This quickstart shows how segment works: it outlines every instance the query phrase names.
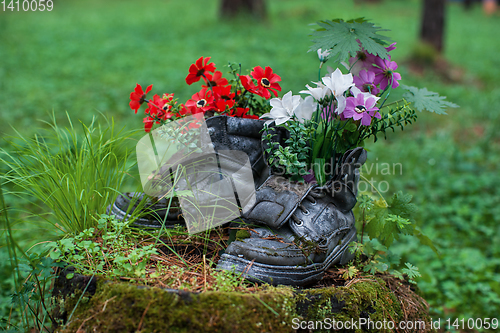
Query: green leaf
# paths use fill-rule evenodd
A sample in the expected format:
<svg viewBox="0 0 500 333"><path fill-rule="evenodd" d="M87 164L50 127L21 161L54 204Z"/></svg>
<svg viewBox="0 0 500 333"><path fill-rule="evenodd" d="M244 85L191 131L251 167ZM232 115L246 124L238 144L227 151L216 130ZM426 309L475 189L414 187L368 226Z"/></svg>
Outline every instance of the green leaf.
<svg viewBox="0 0 500 333"><path fill-rule="evenodd" d="M421 277L418 267L414 266L408 262L404 264L408 267L407 268L403 268L402 271L405 275L406 273L410 279L411 280L412 280L416 277Z"/></svg>
<svg viewBox="0 0 500 333"><path fill-rule="evenodd" d="M418 210L418 208L415 204L411 203L412 195L408 194L404 194L404 193L400 191L394 194L392 198L389 201L389 210L391 214L399 216L403 218L409 219L413 217Z"/></svg>
<svg viewBox="0 0 500 333"><path fill-rule="evenodd" d="M194 197L192 191L186 190L180 190L178 191L174 191L174 194L173 192L172 196L179 197Z"/></svg>
<svg viewBox="0 0 500 333"><path fill-rule="evenodd" d="M432 241L429 237L422 233L422 231L417 227L415 227L414 234L419 240L422 245L425 245L429 247L439 256L441 256L441 254Z"/></svg>
<svg viewBox="0 0 500 333"><path fill-rule="evenodd" d="M398 226L399 229L405 229L406 226L411 224L411 222L407 219L401 217L401 216L390 214L389 213L386 219L389 222L391 222Z"/></svg>
<svg viewBox="0 0 500 333"><path fill-rule="evenodd" d="M355 266L349 266L346 270L343 275L343 278L346 280L351 279L355 277L359 271Z"/></svg>
<svg viewBox="0 0 500 333"><path fill-rule="evenodd" d="M59 251L51 251L49 254L50 258L52 258L54 260L58 260L62 257L62 253Z"/></svg>
<svg viewBox="0 0 500 333"><path fill-rule="evenodd" d="M317 130L318 136L314 139L312 145L313 143L312 161L314 161L317 157L319 154L323 144L324 138L324 137L322 134L324 130L324 125L322 124L320 124Z"/></svg>
<svg viewBox="0 0 500 333"><path fill-rule="evenodd" d="M402 85L400 86L404 89L408 91L403 94L403 98L408 102L412 103L415 109L421 112L421 111L426 110L430 112L434 112L438 114L446 114L445 109L448 108L455 108L459 107L458 105L448 101L445 101L446 97L444 96L439 96L439 94L435 92L429 91L425 88L420 89L416 87Z"/></svg>
<svg viewBox="0 0 500 333"><path fill-rule="evenodd" d="M393 42L390 38L377 34L381 31L389 31L386 29L382 29L367 21L362 18L351 20L346 22L340 19L321 21L317 22L320 28L312 34L313 40L313 44L309 51L316 51L319 49L326 50L330 50L329 58L334 58L338 57L339 61L344 61L348 56L355 57L357 52L361 50L361 46L368 52L384 59L388 59L388 53L384 46L389 42Z"/></svg>
<svg viewBox="0 0 500 333"><path fill-rule="evenodd" d="M316 180L321 187L326 181L325 168L325 159L323 158L317 158L314 160L313 169Z"/></svg>
<svg viewBox="0 0 500 333"><path fill-rule="evenodd" d="M392 251L388 251L382 256L381 260L389 265L389 266L394 265L399 265L400 263L401 256L395 253L390 252Z"/></svg>
<svg viewBox="0 0 500 333"><path fill-rule="evenodd" d="M363 194L359 196L358 200L358 204L361 209L369 211L373 208L374 205L374 201L370 196Z"/></svg>

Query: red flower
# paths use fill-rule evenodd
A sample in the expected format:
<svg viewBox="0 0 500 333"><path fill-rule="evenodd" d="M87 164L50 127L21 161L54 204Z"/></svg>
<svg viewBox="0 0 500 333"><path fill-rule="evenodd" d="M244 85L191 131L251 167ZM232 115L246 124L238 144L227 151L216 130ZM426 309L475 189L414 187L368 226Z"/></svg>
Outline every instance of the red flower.
<svg viewBox="0 0 500 333"><path fill-rule="evenodd" d="M218 86L213 88L214 97L218 100L219 99L229 100L234 99L239 92L240 91L235 92L231 92L232 88L233 87L229 85L227 86Z"/></svg>
<svg viewBox="0 0 500 333"><path fill-rule="evenodd" d="M249 75L240 75L240 79L243 86L246 90L254 94L258 94L258 87L256 86L252 80Z"/></svg>
<svg viewBox="0 0 500 333"><path fill-rule="evenodd" d="M168 103L173 100L173 94L167 95L166 93L162 98L155 94L152 101L151 99L148 104L148 108L145 110L145 114L149 114L152 118L157 118L157 120L164 120L172 118L172 114L170 111L172 107Z"/></svg>
<svg viewBox="0 0 500 333"><path fill-rule="evenodd" d="M193 114L191 117L187 118L182 118L178 120L178 124L180 127L180 133L184 134L189 132L190 130L200 128L204 122L204 116L201 112L197 114ZM198 132L194 132L192 133L196 133Z"/></svg>
<svg viewBox="0 0 500 333"><path fill-rule="evenodd" d="M191 99L186 102L185 105L193 115L201 112L205 112L213 108L212 104L214 100L214 98L211 94L209 90L203 88L201 91L193 95Z"/></svg>
<svg viewBox="0 0 500 333"><path fill-rule="evenodd" d="M228 85L228 81L227 79L222 77L222 72L218 71L215 71L213 75L209 74L210 73L205 74L207 80L205 84L201 87L208 88L212 87L212 89L216 87L221 87L226 86Z"/></svg>
<svg viewBox="0 0 500 333"><path fill-rule="evenodd" d="M210 57L204 58L205 57L201 57L195 62L196 63L191 65L189 69L189 73L185 80L188 85L190 85L195 82L199 81L201 76L206 75L205 72L214 72L216 68L213 62L208 64Z"/></svg>
<svg viewBox="0 0 500 333"><path fill-rule="evenodd" d="M180 104L179 107L178 116L181 117L188 116L190 114L190 110L187 109L184 104Z"/></svg>
<svg viewBox="0 0 500 333"><path fill-rule="evenodd" d="M278 75L273 73L273 70L268 66L264 69L258 65L251 73L252 77L257 81L257 90L258 88L257 94L262 97L268 99L271 97L271 91L277 98L277 91L281 91L280 85L275 82L281 81L281 77Z"/></svg>
<svg viewBox="0 0 500 333"><path fill-rule="evenodd" d="M234 117L249 118L253 119L257 119L260 117L253 115L249 115L245 114L249 111L249 108L244 108L238 107L240 108L236 108L236 110L231 110L229 116Z"/></svg>
<svg viewBox="0 0 500 333"><path fill-rule="evenodd" d="M147 93L151 90L153 85L151 85L146 88L146 92L143 91L142 87L138 84L137 84L134 90L130 95L130 100L131 100L129 104L132 110L136 110L135 111L136 114L139 108L140 108L141 104L145 102L145 98Z"/></svg>
<svg viewBox="0 0 500 333"><path fill-rule="evenodd" d="M221 99L215 103L216 109L217 112L223 113L227 110L229 110L234 107L235 103L235 101L230 99L229 100Z"/></svg>
<svg viewBox="0 0 500 333"><path fill-rule="evenodd" d="M148 116L149 117L145 117L143 120L145 128L145 130L148 134L150 132L152 127L154 123L154 118L152 118Z"/></svg>

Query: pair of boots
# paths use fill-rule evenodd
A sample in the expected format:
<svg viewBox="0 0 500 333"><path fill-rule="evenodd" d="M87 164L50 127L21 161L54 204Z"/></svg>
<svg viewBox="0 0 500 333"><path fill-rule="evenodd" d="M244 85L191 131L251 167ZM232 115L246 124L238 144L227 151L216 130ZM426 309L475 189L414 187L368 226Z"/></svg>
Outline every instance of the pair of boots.
<svg viewBox="0 0 500 333"><path fill-rule="evenodd" d="M232 227L247 230L248 237L231 242L218 263L217 269L240 272L249 281L298 286L312 284L320 280L327 269L335 264L346 264L353 256L348 249L349 243L356 240L355 222L352 210L356 202L357 186L359 179L359 168L366 160L366 151L360 147L345 153L332 179L323 186L292 182L285 178L269 172L261 146L261 131L265 121L221 116L206 119L206 123L216 152L220 150L240 150L248 155L252 169L256 191L255 204L236 221L232 221ZM147 212L134 222L139 225L149 227L160 227L165 220L165 227L173 227L183 223L180 208L172 207L167 211L167 200L150 201L146 207ZM136 205L131 198L140 198L141 194L128 193L118 197L114 204L109 208L110 213L125 220Z"/></svg>

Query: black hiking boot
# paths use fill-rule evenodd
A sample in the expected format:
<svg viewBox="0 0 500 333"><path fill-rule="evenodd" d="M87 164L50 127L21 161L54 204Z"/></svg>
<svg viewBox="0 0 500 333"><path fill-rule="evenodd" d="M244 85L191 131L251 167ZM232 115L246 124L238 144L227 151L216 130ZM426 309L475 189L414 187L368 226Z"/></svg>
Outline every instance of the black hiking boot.
<svg viewBox="0 0 500 333"><path fill-rule="evenodd" d="M206 119L207 127L216 155L218 151L224 151L221 155L227 156L227 151L236 150L246 153L250 162L255 186L255 188L259 187L269 176L269 172L262 153L261 136L261 132L264 124L263 120L222 116L217 116ZM174 198L171 203L170 211L167 212L168 209L169 199L159 199L155 197L146 196L145 203L140 201L144 201L145 193L140 193L129 192L118 196L115 202L107 208L107 213L116 216L120 219L127 220L133 215L140 216L134 221L134 225L152 228L161 228L163 224L165 228L172 228L176 226L185 224L178 200ZM136 211L140 202L140 212Z"/></svg>
<svg viewBox="0 0 500 333"><path fill-rule="evenodd" d="M249 281L298 286L303 286L317 282L321 279L325 271L334 264L345 264L354 257L348 249L349 243L356 240L355 222L352 209L356 203L357 186L359 179L359 169L366 160L366 151L360 147L346 152L332 180L323 186L291 182L283 177L272 175L256 192L256 205L242 216L243 226L249 237L232 242L221 257L217 269L240 271Z"/></svg>

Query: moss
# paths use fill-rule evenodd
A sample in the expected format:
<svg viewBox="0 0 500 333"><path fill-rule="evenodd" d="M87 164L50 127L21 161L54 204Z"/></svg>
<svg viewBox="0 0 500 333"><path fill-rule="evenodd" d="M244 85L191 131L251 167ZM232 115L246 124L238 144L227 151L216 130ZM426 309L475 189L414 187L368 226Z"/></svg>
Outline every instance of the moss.
<svg viewBox="0 0 500 333"><path fill-rule="evenodd" d="M158 288L142 288L126 283L105 283L87 304L80 304L70 321L65 328L61 328L58 332L76 332L80 327L86 331L109 332L133 332L137 331L152 332L189 332L193 331L210 332L231 332L240 331L243 326L246 332L274 331L272 332L288 331L292 317L295 313L287 311L286 305L291 297L290 292L286 289L265 290L254 294L234 292L209 292L194 294L185 292L175 293L167 292ZM74 304L74 296L67 304Z"/></svg>
<svg viewBox="0 0 500 333"><path fill-rule="evenodd" d="M242 239L250 238L251 236L249 231L245 229L241 229L236 232L236 240L244 240Z"/></svg>
<svg viewBox="0 0 500 333"><path fill-rule="evenodd" d="M198 294L180 291L170 292L157 288L142 287L126 283L106 283L99 281L96 294L85 303L80 303L73 316L64 328L60 328L58 332L75 332L80 328L86 331L111 332L189 332L193 331L214 332L233 332L237 331L254 332L291 332L298 321L314 322L323 321L327 318L345 322L362 318L378 321L424 320L429 318L427 313L414 313L414 317L408 317L406 311L402 310L401 301L388 287L384 280L367 278L351 281L350 286L312 289L296 289L285 286L261 288L256 292L206 292ZM66 299L66 307L70 312L80 295L76 293ZM390 330L375 330L379 332L389 332ZM355 332L365 332L360 328ZM412 302L418 302L416 297Z"/></svg>
<svg viewBox="0 0 500 333"><path fill-rule="evenodd" d="M302 319L311 322L322 321L326 318L334 319L337 322L350 322L353 320L359 323L361 318L363 323L370 321L374 323L379 322L394 322L395 328L402 321L410 321L414 322L421 321L425 329L413 331L415 332L430 332L430 319L429 314L425 311L414 312L411 317L401 307L402 302L387 286L385 281L379 278L373 279L361 279L347 287L331 287L304 291L297 294L297 310ZM370 330L368 326L359 326L353 330L344 330L347 332L365 332L369 331L386 332L392 332L388 323L380 329ZM420 298L414 294L413 302L419 302ZM422 305L421 309L426 308Z"/></svg>

